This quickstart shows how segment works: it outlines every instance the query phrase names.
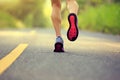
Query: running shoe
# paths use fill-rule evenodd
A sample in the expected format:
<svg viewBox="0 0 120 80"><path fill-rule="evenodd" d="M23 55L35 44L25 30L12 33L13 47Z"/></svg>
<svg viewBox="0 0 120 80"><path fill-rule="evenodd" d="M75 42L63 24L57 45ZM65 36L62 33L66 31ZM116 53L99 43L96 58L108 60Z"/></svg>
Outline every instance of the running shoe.
<svg viewBox="0 0 120 80"><path fill-rule="evenodd" d="M59 35L56 39L56 42L54 46L55 46L54 52L64 52L64 44L63 46L64 42L63 40Z"/></svg>
<svg viewBox="0 0 120 80"><path fill-rule="evenodd" d="M54 52L64 52L63 43L57 42L56 44L55 42L55 47Z"/></svg>
<svg viewBox="0 0 120 80"><path fill-rule="evenodd" d="M77 39L79 32L78 27L77 18L76 14L72 13L68 16L69 26L69 28L67 32L67 36L68 40L73 41L75 41Z"/></svg>

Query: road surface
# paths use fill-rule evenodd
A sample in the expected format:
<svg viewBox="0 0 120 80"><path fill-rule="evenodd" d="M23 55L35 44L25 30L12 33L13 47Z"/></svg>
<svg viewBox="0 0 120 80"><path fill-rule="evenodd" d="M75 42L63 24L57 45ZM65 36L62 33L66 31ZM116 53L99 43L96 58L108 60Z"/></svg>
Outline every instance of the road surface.
<svg viewBox="0 0 120 80"><path fill-rule="evenodd" d="M66 37L66 31L62 30L65 46L65 53L54 53L53 51L55 39L54 31L51 29L36 29L32 30L28 29L29 30L1 30L0 33L0 70L1 74L0 76L0 80L120 80L120 36L116 36L107 34L98 33L81 31L77 41L73 42L68 41ZM15 54L19 56L14 60L10 60L16 56L7 56L11 54ZM28 45L23 49L24 45L19 46L23 44ZM9 67L6 67L8 63ZM23 52L18 51L23 50ZM14 49L15 50L17 51L15 53ZM4 71L2 72L3 67ZM6 58L6 62L5 60L4 58ZM12 62L10 65L10 61ZM17 54L21 53L20 54L20 55Z"/></svg>

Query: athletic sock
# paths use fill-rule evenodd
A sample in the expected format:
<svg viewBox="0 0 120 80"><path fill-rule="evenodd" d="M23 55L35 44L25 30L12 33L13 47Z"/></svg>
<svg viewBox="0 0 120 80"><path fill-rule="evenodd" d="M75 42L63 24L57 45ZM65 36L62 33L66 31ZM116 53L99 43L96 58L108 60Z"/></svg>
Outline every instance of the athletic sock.
<svg viewBox="0 0 120 80"><path fill-rule="evenodd" d="M63 43L63 40L61 36L58 36L56 39L56 43L61 42L59 43Z"/></svg>

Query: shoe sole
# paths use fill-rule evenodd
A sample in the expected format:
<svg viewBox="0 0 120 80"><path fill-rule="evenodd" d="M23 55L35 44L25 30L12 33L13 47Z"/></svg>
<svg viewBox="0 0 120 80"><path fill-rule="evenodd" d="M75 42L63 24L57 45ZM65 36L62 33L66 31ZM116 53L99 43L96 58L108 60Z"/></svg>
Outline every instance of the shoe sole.
<svg viewBox="0 0 120 80"><path fill-rule="evenodd" d="M55 43L55 48L54 52L64 52L63 44L61 43Z"/></svg>
<svg viewBox="0 0 120 80"><path fill-rule="evenodd" d="M69 28L67 32L67 36L68 40L73 41L75 41L77 38L79 33L77 23L77 16L73 13L69 15L68 18L69 24Z"/></svg>

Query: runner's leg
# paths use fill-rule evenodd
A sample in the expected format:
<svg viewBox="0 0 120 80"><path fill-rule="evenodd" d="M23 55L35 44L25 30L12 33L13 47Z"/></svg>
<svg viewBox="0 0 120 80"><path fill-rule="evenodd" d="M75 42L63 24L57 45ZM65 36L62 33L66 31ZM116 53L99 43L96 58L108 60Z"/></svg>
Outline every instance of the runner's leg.
<svg viewBox="0 0 120 80"><path fill-rule="evenodd" d="M67 7L69 11L69 13L75 13L77 15L79 7L78 2L77 4L76 0L67 0Z"/></svg>
<svg viewBox="0 0 120 80"><path fill-rule="evenodd" d="M54 46L55 46L54 52L64 52L63 40L61 36L61 0L51 0L52 6L52 15L51 16L54 28L56 33L56 38L57 36L56 41L56 42Z"/></svg>
<svg viewBox="0 0 120 80"><path fill-rule="evenodd" d="M54 28L56 33L56 37L61 36L61 0L51 0L52 6L52 13L51 17Z"/></svg>
<svg viewBox="0 0 120 80"><path fill-rule="evenodd" d="M67 32L67 36L68 40L73 41L75 41L77 39L79 32L78 28L78 24L77 15L79 6L78 5L76 1L77 0L67 0L67 7L69 11L70 15L69 13L68 19L69 23L69 27Z"/></svg>

